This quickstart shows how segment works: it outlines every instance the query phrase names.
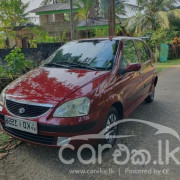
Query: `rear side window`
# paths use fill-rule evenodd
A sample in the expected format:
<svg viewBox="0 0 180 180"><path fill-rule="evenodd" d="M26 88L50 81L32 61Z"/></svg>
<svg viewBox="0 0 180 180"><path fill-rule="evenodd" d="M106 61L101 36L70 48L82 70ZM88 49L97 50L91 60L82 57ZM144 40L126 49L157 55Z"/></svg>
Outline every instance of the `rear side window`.
<svg viewBox="0 0 180 180"><path fill-rule="evenodd" d="M132 40L128 40L126 41L125 42L123 48L122 61L121 66L124 70L129 64L135 63L139 63L138 55L137 54L134 44Z"/></svg>
<svg viewBox="0 0 180 180"><path fill-rule="evenodd" d="M136 41L136 45L139 51L142 63L145 63L151 59L151 54L149 50L145 44L141 41L137 41L136 39L135 43Z"/></svg>

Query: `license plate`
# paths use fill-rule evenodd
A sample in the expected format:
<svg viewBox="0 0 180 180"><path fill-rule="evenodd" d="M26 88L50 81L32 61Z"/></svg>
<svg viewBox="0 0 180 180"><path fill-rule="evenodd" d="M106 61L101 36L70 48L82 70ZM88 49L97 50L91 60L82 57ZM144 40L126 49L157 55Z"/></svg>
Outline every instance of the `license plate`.
<svg viewBox="0 0 180 180"><path fill-rule="evenodd" d="M32 121L24 120L12 117L6 116L5 117L5 126L8 127L19 130L27 132L34 134L37 134L38 132L37 127L37 123Z"/></svg>

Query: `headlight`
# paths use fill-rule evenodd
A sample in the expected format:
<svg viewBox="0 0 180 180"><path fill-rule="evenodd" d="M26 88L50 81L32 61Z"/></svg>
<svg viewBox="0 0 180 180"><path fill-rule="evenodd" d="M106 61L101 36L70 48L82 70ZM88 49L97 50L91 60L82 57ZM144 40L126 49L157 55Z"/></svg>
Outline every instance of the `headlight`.
<svg viewBox="0 0 180 180"><path fill-rule="evenodd" d="M0 97L0 105L4 106L2 105L4 105L5 97L5 89L1 92Z"/></svg>
<svg viewBox="0 0 180 180"><path fill-rule="evenodd" d="M89 99L85 97L86 98L79 98L68 102L63 104L64 105L59 106L54 113L53 117L77 117L84 116L88 115L90 107L90 101Z"/></svg>

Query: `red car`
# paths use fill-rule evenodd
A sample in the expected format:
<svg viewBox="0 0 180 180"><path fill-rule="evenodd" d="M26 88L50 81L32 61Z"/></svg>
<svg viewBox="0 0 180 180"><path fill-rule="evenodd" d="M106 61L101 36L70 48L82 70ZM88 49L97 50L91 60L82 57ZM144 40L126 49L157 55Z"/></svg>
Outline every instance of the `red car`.
<svg viewBox="0 0 180 180"><path fill-rule="evenodd" d="M39 145L58 147L61 141L73 136L88 134L97 134L105 128L120 119L125 118L140 104L145 100L148 103L154 100L155 87L158 80L154 57L151 51L145 42L138 38L122 37L115 37L113 38L100 38L79 40L70 42L64 45L60 48L51 56L38 68L29 72L16 80L6 87L2 92L0 98L0 120L1 128L8 134L22 141ZM115 140L107 137L104 141L104 143L114 144ZM118 133L117 128L115 126L111 134L114 135Z"/></svg>

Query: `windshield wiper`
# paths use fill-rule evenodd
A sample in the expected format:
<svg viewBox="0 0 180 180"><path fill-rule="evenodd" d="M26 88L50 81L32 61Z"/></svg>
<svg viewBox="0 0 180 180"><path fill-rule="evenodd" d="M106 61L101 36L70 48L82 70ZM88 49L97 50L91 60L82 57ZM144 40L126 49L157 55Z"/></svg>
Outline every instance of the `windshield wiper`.
<svg viewBox="0 0 180 180"><path fill-rule="evenodd" d="M104 71L109 71L110 69L109 68L97 67L97 70Z"/></svg>
<svg viewBox="0 0 180 180"><path fill-rule="evenodd" d="M65 65L54 63L46 63L48 64L44 64L44 66L53 67L57 67L70 68L70 67Z"/></svg>
<svg viewBox="0 0 180 180"><path fill-rule="evenodd" d="M92 71L96 71L98 70L94 67L90 67L86 65L73 63L67 62L63 62L61 63L66 64L72 67L82 68L87 69L94 70Z"/></svg>

